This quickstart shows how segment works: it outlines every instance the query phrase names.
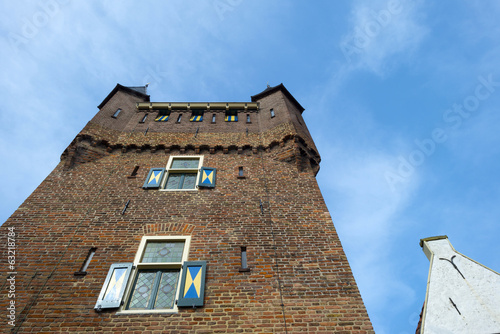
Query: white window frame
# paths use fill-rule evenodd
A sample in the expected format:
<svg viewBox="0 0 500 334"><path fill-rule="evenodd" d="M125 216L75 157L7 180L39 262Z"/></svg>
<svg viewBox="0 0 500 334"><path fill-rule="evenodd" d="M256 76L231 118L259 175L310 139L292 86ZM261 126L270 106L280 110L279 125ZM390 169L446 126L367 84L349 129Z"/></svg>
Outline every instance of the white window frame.
<svg viewBox="0 0 500 334"><path fill-rule="evenodd" d="M180 287L183 271L183 263L189 260L188 259L190 246L191 236L143 236L141 240L140 244L133 263L134 264L126 290L123 299L124 303L116 314L142 314L149 313L147 314L156 313L178 313L178 308L176 302L179 298ZM145 269L179 269L179 276L177 284L174 304L172 309L158 309L136 310L130 310L126 309L139 271ZM147 243L151 241L178 241L183 239L184 243L184 248L182 258L180 262L156 263L142 263L141 259L144 253Z"/></svg>
<svg viewBox="0 0 500 334"><path fill-rule="evenodd" d="M203 162L204 156L202 155L184 155L180 156L170 156L165 170L165 175L162 182L160 189L162 191L198 191L198 183L200 176L201 167L203 166ZM197 174L195 183L195 187L191 189L166 189L166 186L169 175L175 173L182 173L195 172L195 170ZM199 159L199 163L197 168L187 169L172 169L171 167L174 159L176 158L187 159L191 158L195 159Z"/></svg>

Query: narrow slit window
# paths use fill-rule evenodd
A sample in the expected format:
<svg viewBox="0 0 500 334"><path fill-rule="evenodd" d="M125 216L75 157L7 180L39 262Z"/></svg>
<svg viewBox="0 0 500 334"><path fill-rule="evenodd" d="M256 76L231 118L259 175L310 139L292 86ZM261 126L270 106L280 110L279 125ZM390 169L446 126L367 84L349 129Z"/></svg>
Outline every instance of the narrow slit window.
<svg viewBox="0 0 500 334"><path fill-rule="evenodd" d="M141 120L140 123L145 123L146 120L148 116L148 114L145 114Z"/></svg>
<svg viewBox="0 0 500 334"><path fill-rule="evenodd" d="M98 248L92 247L89 251L86 258L79 271L74 273L77 276L82 276L86 275L86 271L97 249Z"/></svg>
<svg viewBox="0 0 500 334"><path fill-rule="evenodd" d="M112 116L113 118L117 118L120 113L122 109L118 108Z"/></svg>
<svg viewBox="0 0 500 334"><path fill-rule="evenodd" d="M247 114L247 123L250 123L251 121L250 114Z"/></svg>
<svg viewBox="0 0 500 334"><path fill-rule="evenodd" d="M272 119L273 117L274 119L275 115L274 109L270 109L270 113Z"/></svg>
<svg viewBox="0 0 500 334"><path fill-rule="evenodd" d="M215 123L216 121L216 114L213 114L212 117L212 123Z"/></svg>
<svg viewBox="0 0 500 334"><path fill-rule="evenodd" d="M137 174L140 166L135 166L130 176L133 177L135 177Z"/></svg>
<svg viewBox="0 0 500 334"><path fill-rule="evenodd" d="M243 167L240 166L238 171L238 175L239 177L243 177L244 175L244 171Z"/></svg>
<svg viewBox="0 0 500 334"><path fill-rule="evenodd" d="M179 114L178 118L177 119L177 123L180 123L181 122L182 114Z"/></svg>
<svg viewBox="0 0 500 334"><path fill-rule="evenodd" d="M241 266L239 270L241 272L246 272L250 271L250 268L248 267L247 260L247 248L246 246L242 246L240 251L241 257Z"/></svg>

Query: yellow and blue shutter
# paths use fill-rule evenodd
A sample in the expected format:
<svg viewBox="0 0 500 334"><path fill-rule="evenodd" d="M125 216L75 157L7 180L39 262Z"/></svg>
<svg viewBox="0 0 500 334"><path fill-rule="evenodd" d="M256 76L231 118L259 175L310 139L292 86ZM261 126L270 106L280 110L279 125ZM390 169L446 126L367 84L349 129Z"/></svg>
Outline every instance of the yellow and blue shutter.
<svg viewBox="0 0 500 334"><path fill-rule="evenodd" d="M203 306L204 300L205 281L206 271L206 261L189 261L185 262L184 261L179 294L179 298L177 302L177 306L182 307L190 307Z"/></svg>
<svg viewBox="0 0 500 334"><path fill-rule="evenodd" d="M148 174L144 183L143 188L159 188L163 177L165 173L165 168L151 168Z"/></svg>
<svg viewBox="0 0 500 334"><path fill-rule="evenodd" d="M106 308L116 308L120 307L133 265L133 263L116 263L111 265L95 306L94 308L99 311Z"/></svg>
<svg viewBox="0 0 500 334"><path fill-rule="evenodd" d="M201 122L203 119L203 115L193 115L190 119L191 122Z"/></svg>
<svg viewBox="0 0 500 334"><path fill-rule="evenodd" d="M200 176L198 184L199 187L215 187L216 177L216 168L204 167L202 167L200 171Z"/></svg>
<svg viewBox="0 0 500 334"><path fill-rule="evenodd" d="M157 122L164 122L168 121L169 115L160 115L154 120Z"/></svg>
<svg viewBox="0 0 500 334"><path fill-rule="evenodd" d="M235 115L226 115L225 120L227 122L236 122L238 121L238 117L236 113Z"/></svg>

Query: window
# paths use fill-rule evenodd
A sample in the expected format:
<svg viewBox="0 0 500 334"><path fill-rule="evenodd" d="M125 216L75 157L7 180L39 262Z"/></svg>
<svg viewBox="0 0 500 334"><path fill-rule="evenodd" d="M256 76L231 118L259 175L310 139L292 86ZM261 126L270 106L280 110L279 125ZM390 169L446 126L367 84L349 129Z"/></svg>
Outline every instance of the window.
<svg viewBox="0 0 500 334"><path fill-rule="evenodd" d="M190 244L190 236L143 236L133 263L115 263L111 265L95 307L96 311L100 312L104 309L115 308L120 308L120 312L125 314L177 312L177 307L190 307L203 306L206 271L206 261L187 261Z"/></svg>
<svg viewBox="0 0 500 334"><path fill-rule="evenodd" d="M181 122L182 114L179 114L178 118L177 119L177 123L180 123Z"/></svg>
<svg viewBox="0 0 500 334"><path fill-rule="evenodd" d="M144 236L141 241L140 245L133 264L135 268L130 278L124 305L121 312L126 313L163 312L167 311L174 312L178 311L175 302L179 297L179 289L183 263L188 260L188 256L190 241L190 236Z"/></svg>
<svg viewBox="0 0 500 334"><path fill-rule="evenodd" d="M141 166L138 166L136 165L133 170L131 174L130 173L130 177L136 177L137 174L140 167Z"/></svg>
<svg viewBox="0 0 500 334"><path fill-rule="evenodd" d="M272 119L273 118L275 117L275 113L273 109L270 109L270 113Z"/></svg>
<svg viewBox="0 0 500 334"><path fill-rule="evenodd" d="M225 113L227 114L226 115L225 120L227 122L237 122L238 120L237 112L235 111L229 111Z"/></svg>
<svg viewBox="0 0 500 334"><path fill-rule="evenodd" d="M168 121L169 117L169 114L165 115L159 114L158 115L155 120L155 122L164 122Z"/></svg>
<svg viewBox="0 0 500 334"><path fill-rule="evenodd" d="M247 123L251 123L250 114L247 114Z"/></svg>
<svg viewBox="0 0 500 334"><path fill-rule="evenodd" d="M85 276L86 274L87 269L97 249L98 248L92 247L89 251L83 264L79 271L74 273L75 276Z"/></svg>
<svg viewBox="0 0 500 334"><path fill-rule="evenodd" d="M213 114L212 117L212 123L215 123L216 121L216 114Z"/></svg>
<svg viewBox="0 0 500 334"><path fill-rule="evenodd" d="M113 118L117 118L120 113L120 112L123 110L119 108L119 110L118 108L112 116Z"/></svg>
<svg viewBox="0 0 500 334"><path fill-rule="evenodd" d="M165 183L163 187L166 190L195 190L198 178L199 178L199 170L203 162L203 156L178 156L174 157L170 156L167 166L167 174Z"/></svg>
<svg viewBox="0 0 500 334"><path fill-rule="evenodd" d="M241 267L239 268L239 272L249 272L250 270L247 263L247 248L246 246L242 246L240 255L241 257Z"/></svg>
<svg viewBox="0 0 500 334"><path fill-rule="evenodd" d="M145 114L141 120L140 123L145 123L146 120L148 116L148 114Z"/></svg>
<svg viewBox="0 0 500 334"><path fill-rule="evenodd" d="M192 122L201 122L203 119L203 111L197 111L193 112L191 117L190 120Z"/></svg>
<svg viewBox="0 0 500 334"><path fill-rule="evenodd" d="M172 237L167 239L164 237L143 237L134 263L137 269L132 281L129 295L126 304L125 310L176 310L175 302L177 295L182 264L188 258L189 242L189 237Z"/></svg>

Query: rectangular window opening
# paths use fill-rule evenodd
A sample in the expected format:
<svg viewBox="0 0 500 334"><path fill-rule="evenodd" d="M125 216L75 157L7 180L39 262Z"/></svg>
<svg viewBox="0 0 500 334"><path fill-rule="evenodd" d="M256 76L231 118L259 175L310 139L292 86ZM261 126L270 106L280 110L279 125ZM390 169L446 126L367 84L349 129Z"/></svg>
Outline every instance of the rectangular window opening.
<svg viewBox="0 0 500 334"><path fill-rule="evenodd" d="M79 271L74 273L77 276L82 276L86 275L86 271L97 249L96 247L92 247L89 251L83 264Z"/></svg>
<svg viewBox="0 0 500 334"><path fill-rule="evenodd" d="M239 177L243 177L244 175L244 171L243 167L240 166L239 168L238 175Z"/></svg>
<svg viewBox="0 0 500 334"><path fill-rule="evenodd" d="M112 116L113 118L117 118L120 113L122 109L118 108Z"/></svg>
<svg viewBox="0 0 500 334"><path fill-rule="evenodd" d="M215 123L216 121L216 114L213 114L212 117L212 123Z"/></svg>
<svg viewBox="0 0 500 334"><path fill-rule="evenodd" d="M247 248L246 246L242 246L240 250L241 260L241 267L239 268L239 272L246 272L250 271L250 268L248 267L247 260Z"/></svg>
<svg viewBox="0 0 500 334"><path fill-rule="evenodd" d="M148 116L148 114L145 114L141 120L140 123L145 123L146 120Z"/></svg>
<svg viewBox="0 0 500 334"><path fill-rule="evenodd" d="M250 114L247 114L247 123L251 123L251 121Z"/></svg>
<svg viewBox="0 0 500 334"><path fill-rule="evenodd" d="M202 157L198 156L178 156L176 157L170 157L167 167L167 173L166 180L163 187L164 190L197 190L197 181L199 177L199 172L202 165Z"/></svg>
<svg viewBox="0 0 500 334"><path fill-rule="evenodd" d="M131 177L135 177L137 174L140 167L141 166L135 166L131 174L130 175Z"/></svg>
<svg viewBox="0 0 500 334"><path fill-rule="evenodd" d="M176 310L175 302L182 272L182 263L186 261L189 247L189 237L145 237L141 243L134 263L137 269L135 276L131 281L130 291L126 300L124 311L159 310Z"/></svg>
<svg viewBox="0 0 500 334"><path fill-rule="evenodd" d="M182 114L179 114L178 118L177 119L177 123L180 123L181 122Z"/></svg>
<svg viewBox="0 0 500 334"><path fill-rule="evenodd" d="M274 119L275 115L274 109L270 109L270 113L272 119L273 117Z"/></svg>

